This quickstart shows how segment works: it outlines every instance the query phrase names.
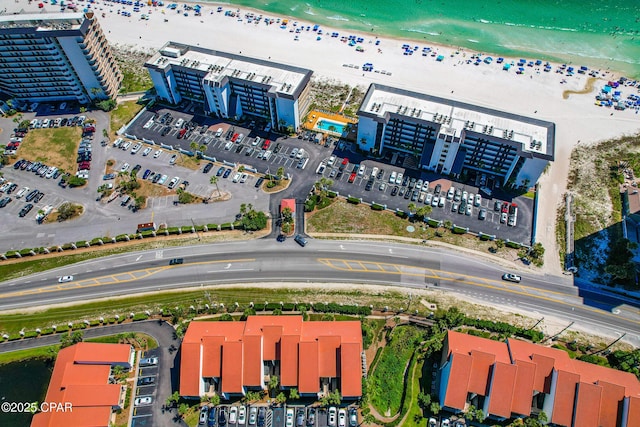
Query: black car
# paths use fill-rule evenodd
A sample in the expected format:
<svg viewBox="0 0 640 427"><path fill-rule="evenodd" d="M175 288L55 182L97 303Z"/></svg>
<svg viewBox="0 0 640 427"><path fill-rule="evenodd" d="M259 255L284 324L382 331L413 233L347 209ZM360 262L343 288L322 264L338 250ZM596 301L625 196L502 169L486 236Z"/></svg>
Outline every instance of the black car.
<svg viewBox="0 0 640 427"><path fill-rule="evenodd" d="M266 410L265 407L260 407L258 412L257 427L264 427L265 423L266 414Z"/></svg>
<svg viewBox="0 0 640 427"><path fill-rule="evenodd" d="M151 385L155 383L155 377L143 377L138 379L138 386L140 386Z"/></svg>
<svg viewBox="0 0 640 427"><path fill-rule="evenodd" d="M153 177L152 182L155 183L156 183L161 179L162 175L161 173L158 173Z"/></svg>
<svg viewBox="0 0 640 427"><path fill-rule="evenodd" d="M276 154L281 150L281 144L279 143L277 143L273 150L273 153Z"/></svg>
<svg viewBox="0 0 640 427"><path fill-rule="evenodd" d="M169 265L179 265L184 263L184 259L182 258L173 258L175 259L171 259Z"/></svg>
<svg viewBox="0 0 640 427"><path fill-rule="evenodd" d="M240 145L239 144L235 150L235 153L241 153L242 149L243 151L244 146Z"/></svg>
<svg viewBox="0 0 640 427"><path fill-rule="evenodd" d="M32 190L25 198L25 200L28 202L34 201L33 200L39 193L40 192L36 189Z"/></svg>
<svg viewBox="0 0 640 427"><path fill-rule="evenodd" d="M220 427L222 427L226 426L227 422L227 418L226 411L224 408L221 408L219 412L218 419L218 423Z"/></svg>
<svg viewBox="0 0 640 427"><path fill-rule="evenodd" d="M144 173L142 178L145 179L147 179L151 173L151 170L150 169L146 169Z"/></svg>
<svg viewBox="0 0 640 427"><path fill-rule="evenodd" d="M137 174L141 169L141 165L138 164L132 169L131 174L132 176L136 176Z"/></svg>
<svg viewBox="0 0 640 427"><path fill-rule="evenodd" d="M58 170L54 173L54 174L52 178L55 179L59 178L59 177L62 173L62 171Z"/></svg>
<svg viewBox="0 0 640 427"><path fill-rule="evenodd" d="M373 185L373 181L369 180L371 181L368 181L365 187L366 192L371 190Z"/></svg>
<svg viewBox="0 0 640 427"><path fill-rule="evenodd" d="M38 193L33 200L34 203L39 203L40 200L44 197L44 193L42 192L38 192Z"/></svg>
<svg viewBox="0 0 640 427"><path fill-rule="evenodd" d="M384 169L380 169L378 173L376 178L380 180L383 179L384 175Z"/></svg>
<svg viewBox="0 0 640 427"><path fill-rule="evenodd" d="M216 176L220 177L224 173L226 168L224 167L220 167L216 173Z"/></svg>
<svg viewBox="0 0 640 427"><path fill-rule="evenodd" d="M7 188L6 193L6 194L10 194L18 188L17 184L13 183Z"/></svg>
<svg viewBox="0 0 640 427"><path fill-rule="evenodd" d="M409 181L409 177L405 175L402 181L402 186L405 187L408 185Z"/></svg>
<svg viewBox="0 0 640 427"><path fill-rule="evenodd" d="M405 187L400 187L399 189L398 196L403 197L405 195L405 191L406 191Z"/></svg>
<svg viewBox="0 0 640 427"><path fill-rule="evenodd" d="M32 210L33 206L30 202L29 204L25 205L19 213L19 216L22 217L26 216L31 210Z"/></svg>
<svg viewBox="0 0 640 427"><path fill-rule="evenodd" d="M12 201L13 200L9 197L4 197L4 198L0 200L0 208L2 208L6 206L6 205Z"/></svg>
<svg viewBox="0 0 640 427"><path fill-rule="evenodd" d="M223 175L223 178L227 178L230 174L231 173L231 169L226 169Z"/></svg>
<svg viewBox="0 0 640 427"><path fill-rule="evenodd" d="M207 163L204 168L203 171L205 174L209 172L213 168L213 164L211 163Z"/></svg>
<svg viewBox="0 0 640 427"><path fill-rule="evenodd" d="M64 118L61 121L60 126L63 127L61 126L66 126L67 124L68 119Z"/></svg>
<svg viewBox="0 0 640 427"><path fill-rule="evenodd" d="M284 242L286 239L286 235L282 234L279 234L277 237L277 241L280 242Z"/></svg>
<svg viewBox="0 0 640 427"><path fill-rule="evenodd" d="M339 171L336 176L336 180L340 180L343 175L343 172L341 171Z"/></svg>
<svg viewBox="0 0 640 427"><path fill-rule="evenodd" d="M441 184L437 184L435 188L434 193L435 195L439 195L441 191L441 186L442 188Z"/></svg>
<svg viewBox="0 0 640 427"><path fill-rule="evenodd" d="M13 169L19 169L24 164L25 160L19 160L19 161L15 163L13 167L15 168Z"/></svg>
<svg viewBox="0 0 640 427"><path fill-rule="evenodd" d="M315 418L316 412L315 408L309 408L308 412L307 423L308 426L313 426L315 423Z"/></svg>
<svg viewBox="0 0 640 427"><path fill-rule="evenodd" d="M398 194L399 188L396 186L392 188L391 194L392 196L396 196L397 192Z"/></svg>
<svg viewBox="0 0 640 427"><path fill-rule="evenodd" d="M259 188L262 184L264 182L264 178L262 177L261 177L256 181L255 186L255 188Z"/></svg>
<svg viewBox="0 0 640 427"><path fill-rule="evenodd" d="M410 190L406 190L406 192L404 194L404 199L408 200L411 196L412 192Z"/></svg>

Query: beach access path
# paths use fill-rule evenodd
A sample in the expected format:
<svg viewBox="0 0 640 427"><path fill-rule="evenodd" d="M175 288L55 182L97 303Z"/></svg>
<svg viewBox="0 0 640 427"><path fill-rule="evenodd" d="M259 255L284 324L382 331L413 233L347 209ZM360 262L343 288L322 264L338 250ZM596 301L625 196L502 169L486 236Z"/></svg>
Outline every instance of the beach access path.
<svg viewBox="0 0 640 427"><path fill-rule="evenodd" d="M378 39L375 35L321 27L324 34L319 38L315 31L292 32L294 21L298 26L315 24L292 19L284 29L275 20L280 17L243 7L221 4L224 10L240 10L234 18L217 11L218 4L208 3L202 6L201 16L195 16L192 10L185 17L181 1L177 11L159 7L145 7L127 17L118 14L118 10L132 11L132 7L101 0L97 0L91 5L110 44L151 53L169 41L173 41L313 69L315 78L328 79L365 88L372 83L387 85L549 121L556 123L556 137L555 160L540 181L538 220L535 239L545 247L545 269L550 273L561 273L555 234L556 211L562 202L567 180L571 150L579 142L586 144L627 134L637 133L640 128L640 116L630 111L614 111L593 106L593 94L574 94L563 100L563 91L584 89L588 76L577 74L571 77L526 66L525 74L516 74L514 68L505 72L497 63L476 65L466 63L475 52L448 47L397 39ZM412 55L404 55L402 47L405 43L422 47L428 46L445 58L442 62L431 56L421 56L421 48ZM41 12L36 2L17 0L6 5L8 14L20 11ZM337 38L330 37L331 32L362 37L361 52ZM386 74L364 71L343 66L349 64L361 66L368 62ZM245 18L246 12L264 16L258 24ZM60 9L47 4L44 10L54 12ZM613 74L603 70L604 78L614 78ZM266 26L265 18L274 18L274 23ZM596 89L605 84L604 80L595 85ZM143 13L148 15L148 20L140 19Z"/></svg>

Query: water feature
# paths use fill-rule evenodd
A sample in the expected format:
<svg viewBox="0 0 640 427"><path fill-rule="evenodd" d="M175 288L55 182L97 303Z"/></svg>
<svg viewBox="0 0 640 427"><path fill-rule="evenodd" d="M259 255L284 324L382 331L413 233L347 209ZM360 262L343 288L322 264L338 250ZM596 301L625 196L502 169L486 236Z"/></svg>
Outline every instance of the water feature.
<svg viewBox="0 0 640 427"><path fill-rule="evenodd" d="M0 366L0 400L3 402L40 402L44 400L51 375L54 361L41 359L30 359L24 361L8 363ZM32 418L32 413L6 413L0 410L0 426L29 426Z"/></svg>

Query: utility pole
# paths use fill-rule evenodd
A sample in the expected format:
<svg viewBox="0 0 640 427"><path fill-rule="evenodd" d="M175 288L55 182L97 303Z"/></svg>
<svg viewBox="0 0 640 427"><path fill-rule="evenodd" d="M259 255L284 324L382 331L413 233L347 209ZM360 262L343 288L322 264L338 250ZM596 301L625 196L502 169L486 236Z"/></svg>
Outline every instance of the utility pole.
<svg viewBox="0 0 640 427"><path fill-rule="evenodd" d="M600 350L590 353L592 355L598 354L607 350L608 349L623 338L624 337L626 336L626 332L619 337L604 348Z"/></svg>
<svg viewBox="0 0 640 427"><path fill-rule="evenodd" d="M556 334L546 339L544 342L548 341L550 339L552 340L559 336L562 333L571 327L575 322L573 320L569 325Z"/></svg>

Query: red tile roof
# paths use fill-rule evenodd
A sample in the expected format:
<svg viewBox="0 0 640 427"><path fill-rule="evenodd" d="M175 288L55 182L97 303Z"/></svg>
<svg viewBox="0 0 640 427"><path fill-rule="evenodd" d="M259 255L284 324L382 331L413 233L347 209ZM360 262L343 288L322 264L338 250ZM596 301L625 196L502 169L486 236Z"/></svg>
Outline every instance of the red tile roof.
<svg viewBox="0 0 640 427"><path fill-rule="evenodd" d="M515 380L514 392L511 409L513 413L528 416L531 414L532 401L533 395L533 388L535 375L536 365L532 363L518 360L514 363L518 367Z"/></svg>
<svg viewBox="0 0 640 427"><path fill-rule="evenodd" d="M221 391L224 393L241 393L243 389L243 343L238 341L233 342L225 342L222 347L222 371L221 376L222 380Z"/></svg>
<svg viewBox="0 0 640 427"><path fill-rule="evenodd" d="M31 423L31 427L82 427L109 426L110 418L113 409L119 406L121 386L109 384L110 365L120 365L127 366L131 360L132 346L121 344L80 343L61 350L58 354L45 399L46 402L68 402L72 404L72 412L42 412L35 415ZM88 365L94 361L97 365Z"/></svg>
<svg viewBox="0 0 640 427"><path fill-rule="evenodd" d="M342 343L340 350L340 370L341 386L340 390L343 397L358 397L362 395L362 374L361 355L362 349L360 343Z"/></svg>
<svg viewBox="0 0 640 427"><path fill-rule="evenodd" d="M579 382L577 388L576 404L574 425L582 427L600 427L600 413L602 393L602 387L594 384Z"/></svg>
<svg viewBox="0 0 640 427"><path fill-rule="evenodd" d="M222 391L226 393L241 393L244 386L262 386L262 360L280 360L280 384L289 387L298 387L301 393L318 393L320 386L320 377L338 378L343 391L361 394L361 362L362 340L360 321L332 322L303 322L301 316L249 316L246 322L191 322L183 341L181 369L180 394L184 396L198 396L202 392L199 388L203 377L222 378ZM346 373L341 366L345 365L357 367L355 371ZM346 357L341 352L348 343L349 348L345 350ZM228 356L230 351L235 357ZM226 378L229 373L233 378Z"/></svg>
<svg viewBox="0 0 640 427"><path fill-rule="evenodd" d="M290 208L293 214L296 210L296 203L295 199L282 199L280 209L281 213L285 208Z"/></svg>
<svg viewBox="0 0 640 427"><path fill-rule="evenodd" d="M511 417L513 397L518 366L502 362L498 362L493 365L491 387L492 391L489 398L488 412L493 415L507 419Z"/></svg>
<svg viewBox="0 0 640 427"><path fill-rule="evenodd" d="M589 363L578 360L572 360L576 372L580 374L581 377L581 381L593 383L600 381L604 381L612 384L616 384L625 388L625 394L628 396L633 396L640 397L640 383L634 374Z"/></svg>
<svg viewBox="0 0 640 427"><path fill-rule="evenodd" d="M453 331L449 331L447 334L447 356L453 352L468 354L473 350L495 355L495 361L507 363L511 361L507 345L503 342L487 339Z"/></svg>
<svg viewBox="0 0 640 427"><path fill-rule="evenodd" d="M488 391L489 377L490 370L495 360L495 355L475 350L471 350L472 363L471 372L468 385L468 392L486 396Z"/></svg>
<svg viewBox="0 0 640 427"><path fill-rule="evenodd" d="M555 389L553 392L555 397L550 421L559 426L564 426L568 427L572 426L572 422L577 383L580 381L580 376L574 373L560 370L555 374L557 375Z"/></svg>
<svg viewBox="0 0 640 427"><path fill-rule="evenodd" d="M180 394L183 396L199 397L201 394L200 388L201 378L201 369L204 370L205 368L202 364L200 358L200 342L183 342L181 346L180 382Z"/></svg>
<svg viewBox="0 0 640 427"><path fill-rule="evenodd" d="M318 356L318 344L315 340L308 342L300 342L299 347L299 364L298 387L298 391L301 393L315 393L319 392Z"/></svg>
<svg viewBox="0 0 640 427"><path fill-rule="evenodd" d="M596 382L601 386L603 391L602 395L600 411L600 427L618 427L621 423L622 408L625 397L625 388L622 386L601 381Z"/></svg>
<svg viewBox="0 0 640 427"><path fill-rule="evenodd" d="M280 382L282 386L291 387L297 386L298 382L298 356L299 358L298 348L300 336L298 335L286 335L282 337L281 346L281 350L280 371L281 375Z"/></svg>
<svg viewBox="0 0 640 427"><path fill-rule="evenodd" d="M464 410L467 398L468 382L470 377L472 364L472 357L468 354L454 352L450 354L450 363L451 363L447 387L444 402L444 406L454 409Z"/></svg>
<svg viewBox="0 0 640 427"><path fill-rule="evenodd" d="M640 418L640 398L636 397L630 397L628 400L628 411L626 423L626 426L623 425L622 427L636 427Z"/></svg>
<svg viewBox="0 0 640 427"><path fill-rule="evenodd" d="M244 337L244 352L243 350L244 360L243 384L247 386L263 386L263 362L261 357L262 347L262 337L253 335Z"/></svg>

